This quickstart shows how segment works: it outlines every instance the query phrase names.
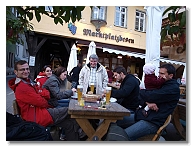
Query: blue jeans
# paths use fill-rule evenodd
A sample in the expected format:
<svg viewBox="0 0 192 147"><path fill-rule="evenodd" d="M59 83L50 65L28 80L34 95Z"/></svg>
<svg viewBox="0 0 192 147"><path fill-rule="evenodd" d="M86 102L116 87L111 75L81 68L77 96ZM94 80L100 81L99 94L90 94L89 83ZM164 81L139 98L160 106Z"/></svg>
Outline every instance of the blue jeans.
<svg viewBox="0 0 192 147"><path fill-rule="evenodd" d="M130 141L135 141L139 138L146 135L152 134L156 134L156 133L159 128L159 127L154 124L144 120L141 120L139 121L125 129L125 131L127 134Z"/></svg>
<svg viewBox="0 0 192 147"><path fill-rule="evenodd" d="M135 112L131 110L128 110L131 112L130 116L125 116L124 115L123 120L117 120L117 122L116 122L118 126L119 126L125 129L126 128L130 126L135 123L135 118L134 120Z"/></svg>
<svg viewBox="0 0 192 147"><path fill-rule="evenodd" d="M67 99L60 99L62 100L58 100L58 104L59 104L57 107L57 108L62 107L68 107L69 105L69 101L71 100Z"/></svg>

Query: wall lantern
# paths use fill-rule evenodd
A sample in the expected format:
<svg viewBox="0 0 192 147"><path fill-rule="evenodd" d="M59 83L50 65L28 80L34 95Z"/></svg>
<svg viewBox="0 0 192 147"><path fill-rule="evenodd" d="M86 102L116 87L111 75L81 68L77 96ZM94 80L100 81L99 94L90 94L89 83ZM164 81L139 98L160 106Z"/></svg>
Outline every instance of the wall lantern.
<svg viewBox="0 0 192 147"><path fill-rule="evenodd" d="M120 55L119 54L117 58L119 59L122 59L122 56Z"/></svg>

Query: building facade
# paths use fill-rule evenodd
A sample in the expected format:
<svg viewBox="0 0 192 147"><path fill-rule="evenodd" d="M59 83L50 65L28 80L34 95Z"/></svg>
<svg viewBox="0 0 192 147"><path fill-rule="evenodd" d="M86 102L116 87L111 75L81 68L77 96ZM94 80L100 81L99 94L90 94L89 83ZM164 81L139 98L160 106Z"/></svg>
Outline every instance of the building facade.
<svg viewBox="0 0 192 147"><path fill-rule="evenodd" d="M53 68L54 68L60 65L67 67L67 65L71 47L75 43L78 49L78 59L80 63L85 63L85 59L87 54L90 42L93 41L96 45L96 52L99 57L100 61L104 66L108 66L110 69L114 69L116 65L121 65L125 67L129 72L134 73L138 73L141 77L142 73L142 67L144 64L144 60L141 58L139 58L134 54L130 56L126 55L116 54L116 51L125 51L137 53L145 53L145 41L146 43L145 32L146 16L145 11L143 6L133 7L123 7L125 6L120 7L110 6L102 7L99 9L95 7L91 8L87 6L82 12L82 19L73 23L64 23L63 26L59 24L55 25L52 19L44 15L39 23L34 19L31 21L34 26L34 33L29 33L27 38L28 42L29 54L35 57L35 65L32 70L34 70L34 76L36 75L44 64L51 64ZM110 53L108 49L114 51ZM105 49L105 52L102 50Z"/></svg>
<svg viewBox="0 0 192 147"><path fill-rule="evenodd" d="M89 45L93 40L96 46L96 52L99 58L99 62L113 70L117 65L121 65L125 67L129 73L137 73L141 79L143 72L142 68L145 63L145 58L144 60L143 54L145 54L146 42L146 24L147 18L144 6L103 6L99 9L96 7L92 7L86 6L82 13L82 17L80 21L65 23L62 25L58 23L56 26L53 19L43 14L39 23L35 18L30 22L33 24L34 30L33 32L29 32L25 34L27 43L28 44L18 47L23 50L18 52L24 54L19 56L17 50L18 46L14 47L16 48L15 55L18 55L19 59L21 59L21 56L28 60L30 64L31 78L34 79L44 65L48 64L55 68L60 65L67 67L68 62L71 49L74 43L78 49L77 54L78 61L84 64L87 56ZM169 49L165 49L161 52L162 56L167 58L171 57ZM177 59L176 56L171 59ZM177 68L182 64L178 64ZM24 56L28 54L28 57ZM50 10L45 7L45 9Z"/></svg>

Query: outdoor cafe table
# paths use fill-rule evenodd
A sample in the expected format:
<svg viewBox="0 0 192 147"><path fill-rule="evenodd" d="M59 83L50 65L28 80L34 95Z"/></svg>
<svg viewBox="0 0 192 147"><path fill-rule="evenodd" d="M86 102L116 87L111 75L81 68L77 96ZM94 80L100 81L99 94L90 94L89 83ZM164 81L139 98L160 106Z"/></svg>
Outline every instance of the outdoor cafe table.
<svg viewBox="0 0 192 147"><path fill-rule="evenodd" d="M100 104L96 103L90 102L91 103L85 102L85 107L82 107L78 105L78 101L74 99L71 99L69 104L68 111L68 112L71 116L71 118L75 118L79 125L86 134L88 137L88 141L92 140L96 135L100 141L105 134L106 134L109 126L111 122L115 122L118 120L122 120L124 116L128 116L130 115L130 111L125 108L117 103L110 103L110 106L105 109L99 109L98 106ZM102 123L100 123L100 124L96 130L93 128L88 119L103 119Z"/></svg>

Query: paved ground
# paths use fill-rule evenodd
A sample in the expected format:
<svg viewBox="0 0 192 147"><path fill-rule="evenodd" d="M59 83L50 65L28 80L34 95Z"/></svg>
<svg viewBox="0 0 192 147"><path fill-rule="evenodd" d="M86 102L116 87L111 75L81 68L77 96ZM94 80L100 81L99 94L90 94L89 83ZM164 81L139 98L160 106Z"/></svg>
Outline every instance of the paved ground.
<svg viewBox="0 0 192 147"><path fill-rule="evenodd" d="M10 113L13 113L12 101L15 99L14 92L9 88L8 84L8 80L11 80L9 79L16 77L14 75L10 75L6 77L6 111Z"/></svg>
<svg viewBox="0 0 192 147"><path fill-rule="evenodd" d="M15 99L13 91L9 88L7 82L8 84L8 80L14 77L12 74L11 76L7 76L6 79L7 80L6 85L6 111L10 113L13 113L12 101ZM182 138L179 136L172 123L170 123L167 128L166 131L167 129L167 134L164 136L163 136L166 141L181 141ZM54 138L52 138L56 141L59 141L59 136L57 131L54 135Z"/></svg>

